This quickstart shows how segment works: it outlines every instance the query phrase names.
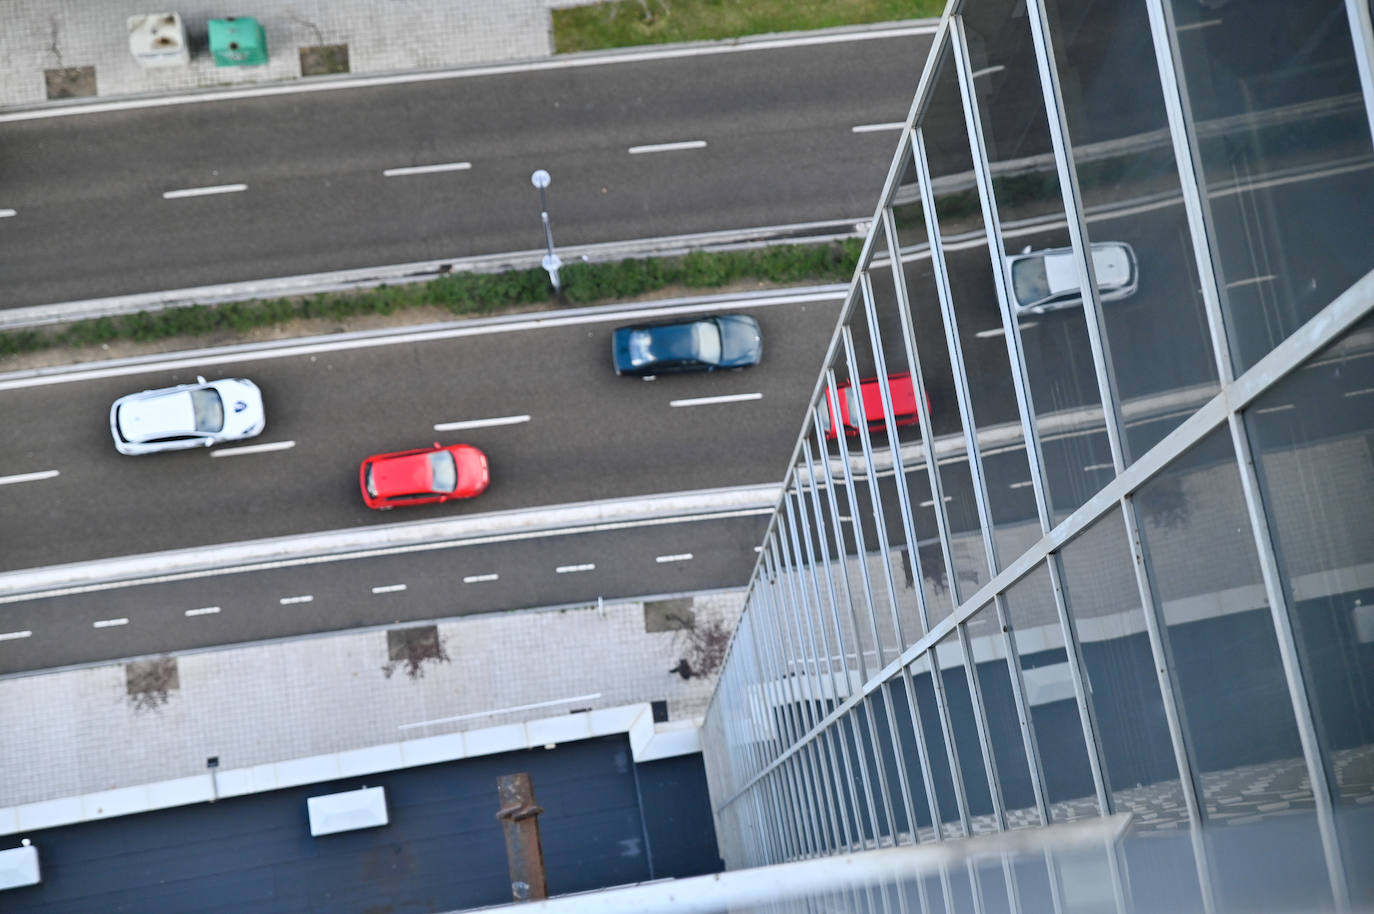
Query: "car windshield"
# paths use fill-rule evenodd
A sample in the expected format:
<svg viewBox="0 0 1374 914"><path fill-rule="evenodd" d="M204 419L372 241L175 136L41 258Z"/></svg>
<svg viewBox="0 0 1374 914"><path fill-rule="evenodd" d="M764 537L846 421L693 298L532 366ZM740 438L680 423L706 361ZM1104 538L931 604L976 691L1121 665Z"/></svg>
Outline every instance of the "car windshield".
<svg viewBox="0 0 1374 914"><path fill-rule="evenodd" d="M722 344L720 330L714 321L702 320L693 325L693 341L697 356L702 361L709 364L719 364L722 352Z"/></svg>
<svg viewBox="0 0 1374 914"><path fill-rule="evenodd" d="M1032 304L1049 296L1049 285L1043 256L1035 256L1013 262L1012 275L1015 299L1022 305Z"/></svg>
<svg viewBox="0 0 1374 914"><path fill-rule="evenodd" d="M456 465L451 452L442 450L430 452L428 457L433 483L433 491L439 493L452 493L457 487L457 472Z"/></svg>
<svg viewBox="0 0 1374 914"><path fill-rule="evenodd" d="M222 400L217 391L211 388L203 388L191 391L195 430L199 432L214 433L221 431L224 425L224 413Z"/></svg>
<svg viewBox="0 0 1374 914"><path fill-rule="evenodd" d="M374 482L373 473L373 467L370 463L365 470L365 484L366 490L369 496L376 498L378 493Z"/></svg>

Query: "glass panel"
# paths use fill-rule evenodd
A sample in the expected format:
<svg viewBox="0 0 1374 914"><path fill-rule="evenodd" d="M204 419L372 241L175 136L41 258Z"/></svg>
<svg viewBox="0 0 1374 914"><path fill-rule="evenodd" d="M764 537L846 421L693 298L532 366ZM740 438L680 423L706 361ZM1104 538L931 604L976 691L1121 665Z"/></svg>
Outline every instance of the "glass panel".
<svg viewBox="0 0 1374 914"><path fill-rule="evenodd" d="M975 86L1005 253L1011 258L1031 251L1061 249L1069 245L1063 202L1052 151L1028 21L1018 0L992 0L970 5L964 15ZM1101 406L1083 309L1075 306L1016 315L1042 448L1063 459L1048 460L1050 511L1056 523L1077 508L1110 477L1085 467L1110 461ZM989 315L986 328L969 328L984 347L1005 347L999 315ZM1016 489L1024 499L1032 497L1029 484ZM1009 487L1020 481L1005 473Z"/></svg>
<svg viewBox="0 0 1374 914"><path fill-rule="evenodd" d="M1329 775L1353 897L1374 898L1374 767L1374 522L1374 316L1369 317L1254 403L1244 416L1253 443L1303 673Z"/></svg>
<svg viewBox="0 0 1374 914"><path fill-rule="evenodd" d="M904 270L916 341L929 399L937 459L953 540L951 547L954 572L961 594L968 594L990 578L968 470L968 454L962 438L962 428L942 316L928 250L907 260L907 247L917 236L902 227L911 223L912 205L901 208L898 232L903 249ZM961 145L968 158L961 103L952 62L947 53L936 78L933 99L924 119L926 149L931 165L942 236L966 229L970 212L976 217L978 204L971 174L945 176L941 169Z"/></svg>
<svg viewBox="0 0 1374 914"><path fill-rule="evenodd" d="M1072 0L1047 0L1046 4L1084 211L1099 287L1107 344L1110 348L1125 423L1128 458L1144 453L1218 390L1216 371L1159 81L1146 4L1132 0L1111 0L1090 4ZM1231 15L1245 18L1244 5L1236 5Z"/></svg>
<svg viewBox="0 0 1374 914"><path fill-rule="evenodd" d="M890 692L893 704L892 716L906 767L907 777L911 792L917 828L916 837L919 842L934 840L933 821L921 763L922 747L918 745L916 731L906 687L900 680L895 680Z"/></svg>
<svg viewBox="0 0 1374 914"><path fill-rule="evenodd" d="M885 578L884 563L888 558L879 554L872 497L862 453L849 451L846 436L830 437L822 432L825 442L825 454L834 484L834 492L844 544L851 602L858 641L856 650L861 649L868 669L879 668L899 651L899 642L892 622L891 601ZM846 383L859 378L841 354L834 367L836 402L843 400ZM851 475L847 481L844 474L846 464ZM829 401L829 392L823 391L822 397Z"/></svg>
<svg viewBox="0 0 1374 914"><path fill-rule="evenodd" d="M1106 768L1106 780L1117 809L1135 813L1140 829L1170 829L1187 820L1175 761L1121 511L1114 508L1063 549L1066 599L1077 632Z"/></svg>
<svg viewBox="0 0 1374 914"><path fill-rule="evenodd" d="M936 700L928 652L918 658L909 667L917 700L918 718L926 744L939 813L942 823L942 833L947 837L960 837L963 832L952 778Z"/></svg>
<svg viewBox="0 0 1374 914"><path fill-rule="evenodd" d="M1167 628L1179 698L1208 823L1230 827L1211 829L1219 900L1242 910L1263 899L1272 906L1296 887L1302 894L1287 899L1294 908L1316 904L1307 874L1325 872L1311 791L1229 434L1223 427L1170 465L1137 493L1135 499ZM1278 842L1267 826L1281 817L1286 839ZM1246 897L1227 897L1242 889Z"/></svg>
<svg viewBox="0 0 1374 914"><path fill-rule="evenodd" d="M1012 687L1004 637L994 606L988 604L965 623L983 701L990 742L1009 828L1014 829L1042 824L1035 806L1035 798Z"/></svg>
<svg viewBox="0 0 1374 914"><path fill-rule="evenodd" d="M938 643L936 655L941 671L941 679L948 708L953 741L969 808L970 822L974 834L985 834L997 830L989 788L977 727L974 707L964 658L956 633L952 633Z"/></svg>
<svg viewBox="0 0 1374 914"><path fill-rule="evenodd" d="M1271 1L1210 6L1192 0L1173 0L1179 45L1215 231L1219 279L1225 284L1232 349L1240 371L1249 367L1374 265L1374 249L1368 243L1374 184L1370 179L1371 140L1359 84L1345 4L1340 0Z"/></svg>
<svg viewBox="0 0 1374 914"><path fill-rule="evenodd" d="M1011 587L1006 594L1007 610L1038 753L1052 822L1069 821L1097 815L1099 811L1064 639L1047 568L1042 565Z"/></svg>

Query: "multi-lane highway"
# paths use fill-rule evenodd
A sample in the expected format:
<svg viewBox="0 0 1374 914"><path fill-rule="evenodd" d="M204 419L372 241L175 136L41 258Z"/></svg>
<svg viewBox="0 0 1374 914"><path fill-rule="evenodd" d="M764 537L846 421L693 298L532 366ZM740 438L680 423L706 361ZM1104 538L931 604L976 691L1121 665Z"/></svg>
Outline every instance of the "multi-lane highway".
<svg viewBox="0 0 1374 914"><path fill-rule="evenodd" d="M904 120L929 44L929 28L910 28L895 35L731 53L724 49L662 59L614 54L598 65L545 65L496 74L9 122L0 115L0 207L16 211L0 225L0 306L12 307L359 267L538 248L544 242L530 173L542 167L554 175L548 202L557 243L568 245L871 215L891 156L893 129L863 130Z"/></svg>
<svg viewBox="0 0 1374 914"><path fill-rule="evenodd" d="M757 368L720 374L666 376L650 381L616 377L610 367L610 330L662 310L648 308L459 325L448 331L353 340L326 339L284 349L220 354L0 382L7 427L34 432L0 436L0 464L8 476L57 472L56 476L0 486L0 571L397 521L778 481L838 311L839 297L831 292L715 305L755 315L762 329L765 357ZM115 452L108 427L109 403L126 392L187 382L196 376L252 378L264 391L267 430L247 445L134 457ZM364 507L358 489L358 465L367 455L437 442L476 444L490 457L492 482L485 494L470 502L379 512Z"/></svg>

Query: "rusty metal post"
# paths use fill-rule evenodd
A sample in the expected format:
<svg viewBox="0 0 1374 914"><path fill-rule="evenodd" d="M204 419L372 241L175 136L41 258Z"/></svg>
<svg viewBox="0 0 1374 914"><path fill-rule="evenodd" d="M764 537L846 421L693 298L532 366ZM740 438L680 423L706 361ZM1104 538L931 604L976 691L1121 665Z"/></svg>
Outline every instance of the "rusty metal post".
<svg viewBox="0 0 1374 914"><path fill-rule="evenodd" d="M498 777L498 793L500 808L496 816L502 822L508 858L513 900L518 902L548 898L545 871L539 835L537 816L544 811L534 801L532 785L528 773L522 772Z"/></svg>

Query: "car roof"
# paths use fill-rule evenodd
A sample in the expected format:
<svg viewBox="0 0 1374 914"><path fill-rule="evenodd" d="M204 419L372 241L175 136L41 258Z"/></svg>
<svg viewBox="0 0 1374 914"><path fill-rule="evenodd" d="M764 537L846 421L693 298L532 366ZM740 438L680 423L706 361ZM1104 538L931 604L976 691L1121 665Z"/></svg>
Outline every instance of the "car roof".
<svg viewBox="0 0 1374 914"><path fill-rule="evenodd" d="M429 461L430 449L416 453L378 458L371 466L372 482L378 498L387 498L402 495L432 492L433 476Z"/></svg>
<svg viewBox="0 0 1374 914"><path fill-rule="evenodd" d="M673 324L664 324L633 328L637 331L650 332L653 342L653 353L656 359L694 359L699 357L692 327L701 321L696 319Z"/></svg>
<svg viewBox="0 0 1374 914"><path fill-rule="evenodd" d="M198 434L194 430L194 411L189 390L174 390L128 400L119 407L118 417L120 432L126 440L133 442L143 442L168 436Z"/></svg>

